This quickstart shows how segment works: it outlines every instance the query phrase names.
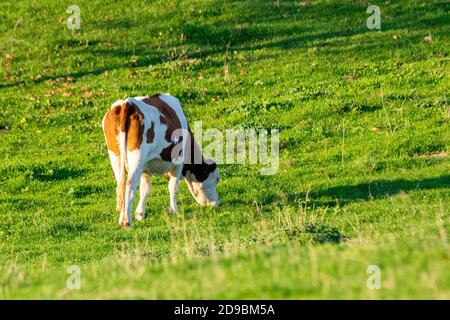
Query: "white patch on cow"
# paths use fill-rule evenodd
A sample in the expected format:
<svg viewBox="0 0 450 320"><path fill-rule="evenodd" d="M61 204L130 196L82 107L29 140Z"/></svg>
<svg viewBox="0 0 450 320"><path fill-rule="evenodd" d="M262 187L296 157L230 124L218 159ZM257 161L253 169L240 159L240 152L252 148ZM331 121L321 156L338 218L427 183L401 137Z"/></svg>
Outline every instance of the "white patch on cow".
<svg viewBox="0 0 450 320"><path fill-rule="evenodd" d="M121 170L123 170L124 169L126 165L125 158L123 155L125 155L127 146L126 145L126 137L125 132L121 132L123 131L119 132L119 151L121 156L120 157L120 166ZM119 179L121 180L125 173L124 171L121 171L119 173Z"/></svg>
<svg viewBox="0 0 450 320"><path fill-rule="evenodd" d="M138 107L140 111L144 114L144 138L143 140L145 145L148 145L146 137L147 130L153 126L154 138L148 151L152 153L146 156L152 158L151 155L157 155L158 157L162 150L171 144L165 140L165 135L167 128L167 124L161 123L160 118L161 114L157 108L151 105L147 104L140 100L136 100L135 103Z"/></svg>
<svg viewBox="0 0 450 320"><path fill-rule="evenodd" d="M133 99L141 101L149 97L147 96L137 96L139 97L134 97Z"/></svg>
<svg viewBox="0 0 450 320"><path fill-rule="evenodd" d="M120 176L120 157L115 155L115 153L108 149L108 152L111 164L114 174L116 181L119 182Z"/></svg>
<svg viewBox="0 0 450 320"><path fill-rule="evenodd" d="M102 121L102 130L104 131L104 124L107 114L108 113L106 113L103 118ZM106 138L106 135L104 132L105 135Z"/></svg>

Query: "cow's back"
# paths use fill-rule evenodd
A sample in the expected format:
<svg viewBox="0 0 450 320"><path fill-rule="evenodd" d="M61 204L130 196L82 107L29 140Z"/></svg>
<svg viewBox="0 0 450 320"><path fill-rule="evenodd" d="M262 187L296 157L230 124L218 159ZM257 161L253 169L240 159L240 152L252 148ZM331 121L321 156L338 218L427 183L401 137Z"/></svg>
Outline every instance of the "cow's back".
<svg viewBox="0 0 450 320"><path fill-rule="evenodd" d="M174 167L172 156L172 150L182 140L173 132L180 129L188 130L188 124L180 103L178 99L169 95L156 94L152 96L130 98L123 100L119 100L115 102L105 116L102 124L110 156L120 158L120 151L119 138L121 127L125 128L127 137L127 149L131 152L135 150L139 152L139 157L143 159L146 164L145 167L147 172L156 175L163 174ZM125 119L120 119L124 106L128 105L128 113ZM124 120L126 125L122 123Z"/></svg>

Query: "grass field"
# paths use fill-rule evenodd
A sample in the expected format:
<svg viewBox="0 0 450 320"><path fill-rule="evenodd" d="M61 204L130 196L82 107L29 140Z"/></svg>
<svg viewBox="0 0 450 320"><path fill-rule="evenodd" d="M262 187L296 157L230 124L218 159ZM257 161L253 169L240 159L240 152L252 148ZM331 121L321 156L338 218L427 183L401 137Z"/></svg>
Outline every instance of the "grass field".
<svg viewBox="0 0 450 320"><path fill-rule="evenodd" d="M449 14L449 1L380 1L382 30L369 30L366 25L368 1L256 1L95 1L1 1L0 7L0 299L76 299L127 298L180 299L263 298L450 299L450 199ZM115 186L101 127L102 117L116 99L168 91L180 99L190 122L202 119L204 128L278 128L280 132L280 166L277 175L262 176L258 165L220 165L221 181L217 188L222 202L218 209L199 207L182 182L179 198L179 214L169 215L166 179L156 177L147 207L147 218L129 230L120 230L115 209ZM66 25L68 5L77 4L81 10L81 30L69 30ZM81 289L72 291L66 287L68 265L80 267ZM368 289L371 264L379 268L381 289Z"/></svg>

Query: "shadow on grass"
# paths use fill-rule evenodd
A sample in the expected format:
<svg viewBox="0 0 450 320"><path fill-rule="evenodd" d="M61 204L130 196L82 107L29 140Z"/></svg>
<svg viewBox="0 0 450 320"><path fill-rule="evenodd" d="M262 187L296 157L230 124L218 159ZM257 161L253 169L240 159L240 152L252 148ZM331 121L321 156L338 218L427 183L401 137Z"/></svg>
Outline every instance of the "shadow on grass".
<svg viewBox="0 0 450 320"><path fill-rule="evenodd" d="M0 170L0 181L13 177L22 176L29 180L36 180L44 182L49 181L56 181L70 179L75 179L81 177L85 175L87 171L86 169L61 163L55 163L51 161L45 163L26 165L11 166Z"/></svg>
<svg viewBox="0 0 450 320"><path fill-rule="evenodd" d="M85 233L89 231L90 229L89 225L82 223L72 222L65 220L54 223L50 226L46 232L46 236L51 237L55 239L62 239L67 238L72 239L76 237L81 236Z"/></svg>
<svg viewBox="0 0 450 320"><path fill-rule="evenodd" d="M291 240L297 240L301 243L305 243L322 244L327 243L338 244L345 241L349 239L344 236L338 228L321 224L308 223L304 226L291 229L285 231L287 236Z"/></svg>
<svg viewBox="0 0 450 320"><path fill-rule="evenodd" d="M54 181L78 178L85 174L86 170L79 168L70 167L63 165L60 166L56 165L50 166L34 166L31 170L27 172L27 177L30 179L36 179L40 181Z"/></svg>
<svg viewBox="0 0 450 320"><path fill-rule="evenodd" d="M55 45L57 49L75 49L71 54L84 55L95 54L100 62L117 57L123 58L124 62L120 62L87 68L82 67L75 72L55 75L43 75L37 79L28 80L24 79L0 83L0 88L41 83L50 80L67 77L77 80L85 76L98 75L104 72L119 69L131 69L164 63L166 61L189 58L202 58L217 54L226 55L230 50L251 51L267 48L289 49L307 47L313 42L317 41L321 43L337 38L372 32L366 28L367 6L362 3L343 3L338 1L325 3L306 3L302 7L298 1L280 1L278 7L275 2L254 0L230 3L217 0L205 5L203 16L200 20L193 14L181 14L183 8L179 7L171 11L160 13L158 17L167 23L150 30L156 34L161 30L170 34L163 45L157 44L156 35L154 41L136 41L136 29L142 28L142 32L149 32L142 25L142 21L151 21L155 18L143 10L141 17L135 21L125 18L119 14L106 22L98 20L92 29L118 30L122 34L130 34L129 42L133 44L133 49L124 50L124 44L118 41L105 48L101 45L110 41L110 39L88 39L90 46L80 48L86 40L67 39ZM446 22L445 2L426 5L425 7L404 7L392 6L387 8L400 17L394 23L388 22L383 24L383 31L402 29L428 31L430 25L444 26ZM184 42L179 40L177 32L183 33L186 39ZM432 11L436 13L433 19L424 16ZM230 16L222 16L227 10L234 13ZM137 57L133 63L129 61L132 56ZM184 53L180 55L173 55L173 51ZM392 43L392 47L396 49L397 43Z"/></svg>
<svg viewBox="0 0 450 320"><path fill-rule="evenodd" d="M398 180L379 180L366 183L362 183L354 185L342 186L337 186L311 193L307 196L314 205L324 207L322 206L336 205L336 203L343 204L349 204L356 201L363 201L383 198L410 191L418 190L441 189L450 189L450 175L441 176L441 177L414 180L396 179ZM306 199L306 193L290 194L287 198L291 201L302 200Z"/></svg>

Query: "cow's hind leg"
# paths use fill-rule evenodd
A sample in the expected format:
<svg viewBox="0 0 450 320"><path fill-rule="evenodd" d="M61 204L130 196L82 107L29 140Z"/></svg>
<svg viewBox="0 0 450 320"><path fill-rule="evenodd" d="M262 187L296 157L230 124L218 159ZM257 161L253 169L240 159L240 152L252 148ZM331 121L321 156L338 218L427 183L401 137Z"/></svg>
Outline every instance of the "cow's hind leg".
<svg viewBox="0 0 450 320"><path fill-rule="evenodd" d="M118 192L120 181L120 156L116 155L111 151L109 149L109 156L115 179L117 184L116 190L116 194ZM120 212L123 210L121 209L116 200L116 210Z"/></svg>
<svg viewBox="0 0 450 320"><path fill-rule="evenodd" d="M108 150L110 162L112 167L115 179L117 183L119 183L120 173L119 175L120 165L120 156L117 155L113 152L109 150Z"/></svg>
<svg viewBox="0 0 450 320"><path fill-rule="evenodd" d="M142 220L145 216L145 207L147 200L148 197L151 191L152 180L152 176L145 173L144 172L141 176L140 181L140 196L139 203L136 209L135 216L135 220L139 220L138 221Z"/></svg>
<svg viewBox="0 0 450 320"><path fill-rule="evenodd" d="M140 150L138 149L127 153L128 169L128 176L126 181L124 203L124 207L121 213L119 221L120 225L125 228L132 225L132 208L136 192L140 177L141 177L143 164L141 163Z"/></svg>

